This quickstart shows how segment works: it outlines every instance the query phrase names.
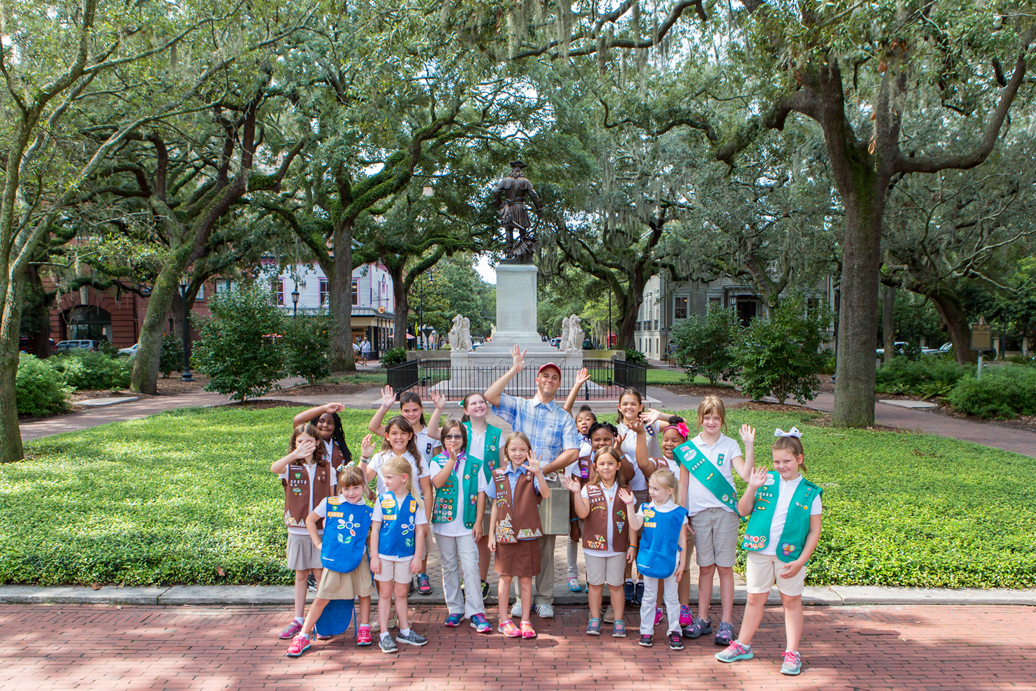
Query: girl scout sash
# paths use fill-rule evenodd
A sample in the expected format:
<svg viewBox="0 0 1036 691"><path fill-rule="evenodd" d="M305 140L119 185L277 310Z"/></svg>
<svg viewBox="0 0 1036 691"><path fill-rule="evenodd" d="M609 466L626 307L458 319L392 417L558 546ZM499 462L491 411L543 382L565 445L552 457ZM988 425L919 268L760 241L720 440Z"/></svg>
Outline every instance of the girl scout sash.
<svg viewBox="0 0 1036 691"><path fill-rule="evenodd" d="M486 465L490 471L495 470L499 464L499 445L502 429L487 424L487 428L485 434L483 455L485 458L478 459ZM463 423L466 431L469 447L472 439L472 434L470 420Z"/></svg>
<svg viewBox="0 0 1036 691"><path fill-rule="evenodd" d="M432 512L432 523L448 523L453 521L461 507L465 526L470 529L474 526L476 516L479 475L482 471L482 460L473 458L462 452L458 460L445 484L436 491ZM432 460L443 465L450 463L449 456L441 453ZM458 476L458 465L461 469L462 477Z"/></svg>
<svg viewBox="0 0 1036 691"><path fill-rule="evenodd" d="M822 494L822 489L803 477L793 495L789 505L785 524L782 530L776 551L777 558L783 562L794 562L801 554L809 529L811 507L814 499ZM766 483L757 489L753 511L748 521L742 547L749 551L761 551L767 546L780 487L780 475L770 470Z"/></svg>
<svg viewBox="0 0 1036 691"><path fill-rule="evenodd" d="M696 479L718 499L738 516L735 488L722 472L702 453L691 440L676 447L673 452L676 460ZM741 516L742 521L746 520Z"/></svg>

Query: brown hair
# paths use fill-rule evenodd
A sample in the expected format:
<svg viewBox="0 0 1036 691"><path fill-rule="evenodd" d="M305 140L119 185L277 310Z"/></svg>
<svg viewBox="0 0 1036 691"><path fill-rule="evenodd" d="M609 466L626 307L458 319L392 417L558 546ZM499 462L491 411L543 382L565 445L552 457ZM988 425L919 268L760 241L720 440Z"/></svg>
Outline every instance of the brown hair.
<svg viewBox="0 0 1036 691"><path fill-rule="evenodd" d="M298 436L304 434L311 436L314 440L318 442L315 446L313 453L314 460L318 466L323 466L327 463L324 458L325 446L314 425L310 422L296 426L291 435L289 445L289 450L293 452L296 448L296 441Z"/></svg>
<svg viewBox="0 0 1036 691"><path fill-rule="evenodd" d="M413 468L407 459L400 456L395 456L384 463L381 468L381 474L390 473L407 476L405 488L409 494L417 500L419 504L422 504L422 496L415 489L415 481Z"/></svg>
<svg viewBox="0 0 1036 691"><path fill-rule="evenodd" d="M661 468L654 471L649 478L649 482L653 481L659 486L664 488L673 490L675 496L679 496L679 481L675 474L668 468Z"/></svg>
<svg viewBox="0 0 1036 691"><path fill-rule="evenodd" d="M612 457L616 462L618 466L615 478L615 482L622 488L627 488L628 486L623 474L622 469L623 454L613 447L602 447L594 457L594 461L591 471L590 484L599 485L601 480L597 472L596 463L601 457L606 455Z"/></svg>
<svg viewBox="0 0 1036 691"><path fill-rule="evenodd" d="M360 486L364 489L363 494L364 498L368 500L373 499L373 493L368 484L364 471L356 465L343 465L339 468L337 478L339 491L349 487Z"/></svg>
<svg viewBox="0 0 1036 691"><path fill-rule="evenodd" d="M628 387L622 391L618 399L619 405L627 395L634 396L643 410L643 399L640 393L636 388ZM616 424L624 423L624 418L621 410L617 413Z"/></svg>
<svg viewBox="0 0 1036 691"><path fill-rule="evenodd" d="M789 451L796 457L804 456L804 449L801 440L795 437L777 437L772 446L772 451L784 450ZM804 461L800 463L800 472L805 473L807 469Z"/></svg>
<svg viewBox="0 0 1036 691"><path fill-rule="evenodd" d="M512 431L505 436L501 444L502 454L509 464L513 465L507 451L507 447L512 440L518 439L524 442L528 446L530 454L532 453L532 446L530 440L523 432L517 431Z"/></svg>
<svg viewBox="0 0 1036 691"><path fill-rule="evenodd" d="M466 453L468 440L467 439L466 429L463 423L459 420L451 418L452 419L447 420L441 429L441 440L443 448L443 453L448 454L445 448L445 437L448 432L454 428L459 429L462 441L461 452Z"/></svg>
<svg viewBox="0 0 1036 691"><path fill-rule="evenodd" d="M422 464L422 457L416 446L414 429L407 420L400 415L391 419L385 426L385 435L382 446L382 452L392 451L392 448L388 440L388 434L392 427L397 427L401 430L410 435L407 445L406 451L413 456L417 464L419 471L423 471Z"/></svg>
<svg viewBox="0 0 1036 691"><path fill-rule="evenodd" d="M480 396L486 404L488 409L490 407L483 394L479 392L471 392L464 397L461 402L461 406L465 411L461 418L460 417L461 422L468 422L470 418L466 411L466 409L469 404L469 399L473 396Z"/></svg>
<svg viewBox="0 0 1036 691"><path fill-rule="evenodd" d="M720 398L714 395L710 395L703 398L698 407L697 414L697 423L699 428L702 428L704 417L711 413L717 414L721 420L722 427L726 430L725 406Z"/></svg>
<svg viewBox="0 0 1036 691"><path fill-rule="evenodd" d="M403 405L407 403L416 403L422 408L422 412L419 421L423 426L427 425L423 412L423 404L419 395L411 391L407 391L399 395L400 410L402 411Z"/></svg>

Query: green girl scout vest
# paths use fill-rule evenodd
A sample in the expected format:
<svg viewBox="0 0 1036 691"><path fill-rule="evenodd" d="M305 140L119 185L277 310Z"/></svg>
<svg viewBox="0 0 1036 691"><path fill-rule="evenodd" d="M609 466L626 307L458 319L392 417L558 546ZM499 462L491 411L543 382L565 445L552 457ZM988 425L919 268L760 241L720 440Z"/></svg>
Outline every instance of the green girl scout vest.
<svg viewBox="0 0 1036 691"><path fill-rule="evenodd" d="M783 562L792 562L799 558L803 549L810 525L810 511L814 499L822 494L822 489L803 477L796 489L789 505L785 524L782 530L776 552L777 558ZM748 520L742 546L745 550L758 552L765 549L769 540L774 510L776 506L780 487L780 477L778 473L769 471L767 483L757 489L754 500L753 512Z"/></svg>
<svg viewBox="0 0 1036 691"><path fill-rule="evenodd" d="M462 453L458 458L462 471L462 478L458 476L456 465L444 485L436 490L432 511L432 523L451 523L461 509L465 526L469 529L473 527L476 517L479 475L482 471L483 461ZM432 460L444 466L450 462L447 454L440 454Z"/></svg>
<svg viewBox="0 0 1036 691"><path fill-rule="evenodd" d="M502 429L487 424L487 429L485 435L483 455L487 458L477 459L488 467L487 477L490 477L491 471L496 469L499 465L499 446ZM470 421L466 421L463 423L466 430L467 438L469 446L472 438L472 433Z"/></svg>
<svg viewBox="0 0 1036 691"><path fill-rule="evenodd" d="M740 515L737 509L736 492L735 488L722 472L699 450L692 439L674 448L674 458L694 477L707 489L738 516ZM742 521L746 520L741 516Z"/></svg>

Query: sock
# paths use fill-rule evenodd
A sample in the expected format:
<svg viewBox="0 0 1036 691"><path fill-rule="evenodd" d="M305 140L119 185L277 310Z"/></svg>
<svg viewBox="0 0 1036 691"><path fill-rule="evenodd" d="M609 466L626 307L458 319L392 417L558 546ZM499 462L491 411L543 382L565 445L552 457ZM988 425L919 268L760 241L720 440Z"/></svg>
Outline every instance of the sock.
<svg viewBox="0 0 1036 691"><path fill-rule="evenodd" d="M382 640L390 638L390 634L386 632L384 632L381 634L381 638Z"/></svg>
<svg viewBox="0 0 1036 691"><path fill-rule="evenodd" d="M399 634L404 637L409 635L411 631L408 627L407 629L399 629Z"/></svg>
<svg viewBox="0 0 1036 691"><path fill-rule="evenodd" d="M309 637L309 633L305 632L306 631L301 631L298 635L308 639Z"/></svg>
<svg viewBox="0 0 1036 691"><path fill-rule="evenodd" d="M633 585L633 580L631 579L626 579L625 582L627 584Z"/></svg>
<svg viewBox="0 0 1036 691"><path fill-rule="evenodd" d="M300 624L300 625L304 623L304 618L302 617L295 617L294 620Z"/></svg>
<svg viewBox="0 0 1036 691"><path fill-rule="evenodd" d="M359 627L361 629L369 629L371 625L367 624L360 624Z"/></svg>

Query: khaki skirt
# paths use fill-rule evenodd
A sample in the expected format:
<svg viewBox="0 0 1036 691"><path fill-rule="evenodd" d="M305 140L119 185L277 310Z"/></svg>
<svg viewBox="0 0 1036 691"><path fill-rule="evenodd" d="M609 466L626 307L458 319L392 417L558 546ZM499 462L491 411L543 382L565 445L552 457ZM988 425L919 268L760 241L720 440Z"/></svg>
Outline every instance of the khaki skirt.
<svg viewBox="0 0 1036 691"><path fill-rule="evenodd" d="M364 555L358 567L349 573L341 573L324 568L316 595L317 599L338 600L344 600L362 597L369 597L374 594L375 590L373 583L367 554Z"/></svg>
<svg viewBox="0 0 1036 691"><path fill-rule="evenodd" d="M541 567L539 539L530 539L528 540L520 540L515 543L497 543L494 566L496 573L513 577L533 577L540 573Z"/></svg>

